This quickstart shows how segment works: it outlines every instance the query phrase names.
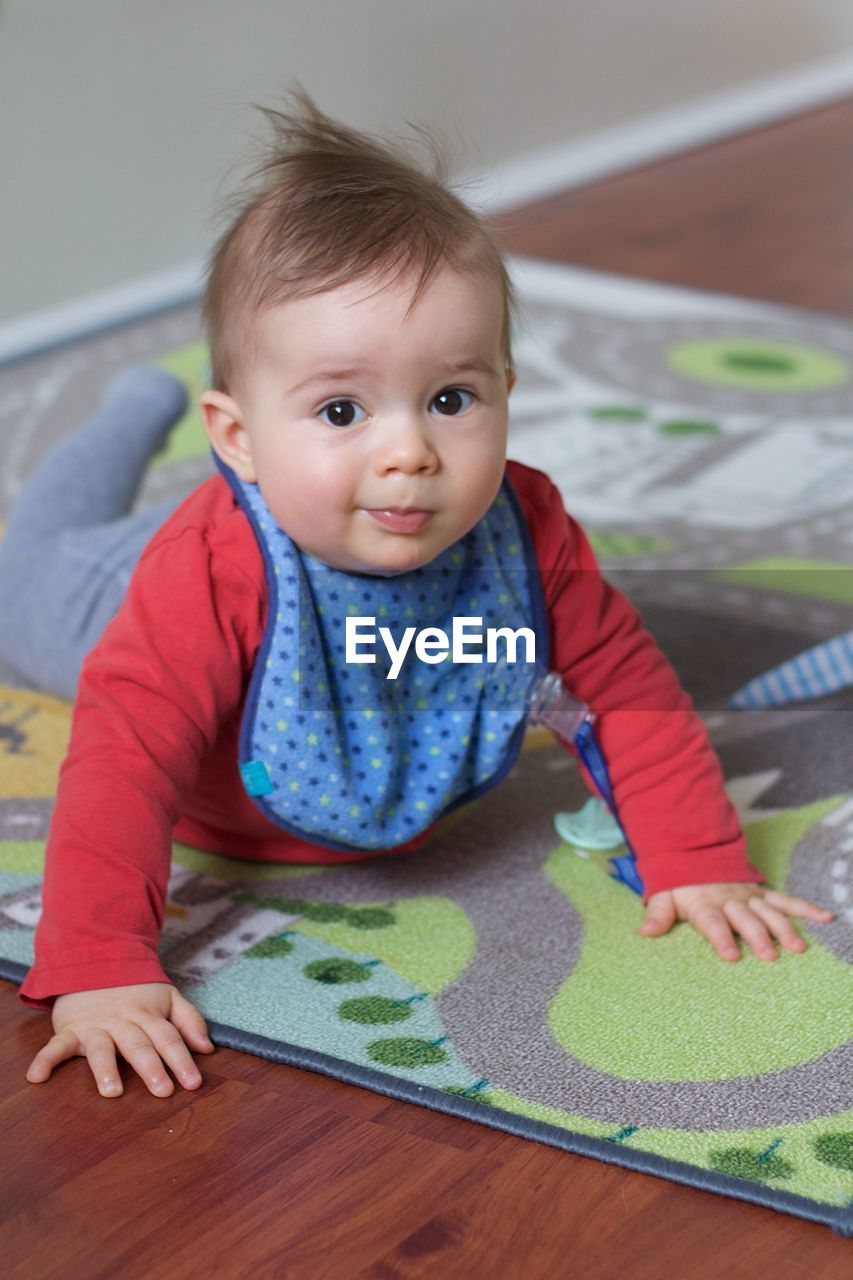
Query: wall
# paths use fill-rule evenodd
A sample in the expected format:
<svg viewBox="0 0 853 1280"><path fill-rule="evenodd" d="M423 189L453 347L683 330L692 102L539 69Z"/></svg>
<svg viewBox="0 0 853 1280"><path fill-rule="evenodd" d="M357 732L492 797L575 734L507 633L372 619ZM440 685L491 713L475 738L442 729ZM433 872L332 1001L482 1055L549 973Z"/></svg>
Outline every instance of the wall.
<svg viewBox="0 0 853 1280"><path fill-rule="evenodd" d="M211 211L238 178L235 160L264 129L247 102L270 102L297 75L325 110L365 129L395 129L404 118L427 121L455 136L455 171L499 171L502 163L520 154L719 89L853 50L853 6L843 0L572 0L311 0L0 0L0 154L2 161L0 323L205 256L218 226Z"/></svg>

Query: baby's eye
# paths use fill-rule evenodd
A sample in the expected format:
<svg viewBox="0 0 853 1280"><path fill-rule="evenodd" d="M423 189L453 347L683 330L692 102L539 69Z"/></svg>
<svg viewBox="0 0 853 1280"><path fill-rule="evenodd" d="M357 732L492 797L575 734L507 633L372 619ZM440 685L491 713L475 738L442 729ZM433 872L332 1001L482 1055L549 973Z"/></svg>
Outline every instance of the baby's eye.
<svg viewBox="0 0 853 1280"><path fill-rule="evenodd" d="M438 413L445 416L452 416L465 412L475 400L472 393L461 388L451 387L440 391L432 402L431 406Z"/></svg>
<svg viewBox="0 0 853 1280"><path fill-rule="evenodd" d="M329 402L319 411L322 419L331 426L346 427L362 420L365 415L363 409L353 401L345 399Z"/></svg>

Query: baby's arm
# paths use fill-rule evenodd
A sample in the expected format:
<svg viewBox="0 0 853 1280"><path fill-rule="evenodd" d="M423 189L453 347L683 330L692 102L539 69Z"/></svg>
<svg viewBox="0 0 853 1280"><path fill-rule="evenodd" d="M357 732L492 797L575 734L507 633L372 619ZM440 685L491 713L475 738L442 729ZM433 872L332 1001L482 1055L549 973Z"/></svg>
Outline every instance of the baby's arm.
<svg viewBox="0 0 853 1280"><path fill-rule="evenodd" d="M244 612L254 609L256 634L259 599L240 569L210 565L207 545L194 529L143 557L121 610L85 663L80 681L68 756L63 764L46 854L42 917L36 932L36 961L21 989L21 999L33 1006L54 1009L54 1038L30 1068L45 1079L62 1058L90 1052L94 1037L100 1063L127 1047L147 1072L146 1081L155 1079L161 1049L167 1063L187 1069L189 1056L175 1040L204 1020L171 986L157 954L171 860L172 828L222 725L238 713L247 672L251 666ZM188 1042L195 1049L201 1044L196 1033ZM132 1023L136 1042L126 1039Z"/></svg>
<svg viewBox="0 0 853 1280"><path fill-rule="evenodd" d="M584 531L564 510L557 490L542 477L544 492L528 509L549 613L553 669L559 671L568 687L598 714L598 737L608 762L619 815L636 852L649 912L641 931L648 937L666 932L678 918L691 921L724 958L737 958L734 929L763 957L776 957L772 934L790 951L806 948L785 915L825 922L832 914L806 901L760 887L766 878L750 864L737 815L726 794L722 770L688 694L628 600L603 579Z"/></svg>
<svg viewBox="0 0 853 1280"><path fill-rule="evenodd" d="M214 1052L202 1013L169 983L147 983L71 993L57 997L52 1008L53 1038L36 1054L27 1071L27 1081L37 1084L47 1080L54 1068L69 1057L85 1056L102 1097L118 1096L124 1091L116 1060L117 1049L143 1080L151 1093L163 1098L175 1090L166 1065L185 1089L195 1089L203 1082L186 1046L201 1052Z"/></svg>

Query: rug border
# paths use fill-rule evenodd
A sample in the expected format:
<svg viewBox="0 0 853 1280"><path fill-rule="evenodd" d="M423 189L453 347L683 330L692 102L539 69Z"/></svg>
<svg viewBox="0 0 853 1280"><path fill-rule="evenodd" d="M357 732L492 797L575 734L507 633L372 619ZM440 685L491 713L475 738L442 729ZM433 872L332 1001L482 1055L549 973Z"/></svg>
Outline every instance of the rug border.
<svg viewBox="0 0 853 1280"><path fill-rule="evenodd" d="M597 1138L509 1112L400 1077L321 1053L208 1020L208 1033L215 1044L300 1069L309 1070L402 1101L461 1118L577 1154L727 1197L741 1200L825 1225L841 1238L853 1238L853 1208L837 1207L790 1192L763 1187L755 1183ZM19 985L29 971L27 966L0 957L0 977Z"/></svg>

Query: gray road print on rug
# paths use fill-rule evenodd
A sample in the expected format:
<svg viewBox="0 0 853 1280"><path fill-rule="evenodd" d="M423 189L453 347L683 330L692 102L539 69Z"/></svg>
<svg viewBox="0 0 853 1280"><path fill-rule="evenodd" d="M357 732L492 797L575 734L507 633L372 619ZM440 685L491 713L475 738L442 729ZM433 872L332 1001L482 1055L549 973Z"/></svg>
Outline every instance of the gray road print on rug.
<svg viewBox="0 0 853 1280"><path fill-rule="evenodd" d="M380 903L421 896L445 896L464 909L478 936L478 951L466 971L435 998L436 1009L456 1050L471 1071L533 1100L613 1123L631 1122L645 1127L720 1128L779 1124L804 1119L804 1099L809 1114L820 1115L849 1104L844 1083L853 1072L850 1050L836 1050L813 1061L757 1077L697 1082L628 1081L591 1067L554 1042L546 1020L550 1001L580 960L584 926L579 913L543 872L543 862L557 845L551 821L555 811L580 804L586 793L567 756L556 748L522 753L509 779L419 853L249 885L255 905L249 908L234 901L235 884L178 869L170 901L194 906L184 936L173 918L164 937L163 959L179 986L188 990L214 970L232 962L262 938L279 933L299 917L259 905L265 898L300 897L321 902ZM802 774L798 745L811 726L826 739L827 708L814 704L791 710L753 713L721 712L709 718L709 733L731 779L733 751L756 765L755 742L766 740L767 760L776 766L737 780L737 786L750 807L745 816L760 816L791 805L790 780ZM787 888L839 908L837 921L816 931L824 948L846 962L853 961L853 908L832 899L835 886L846 887L853 850L853 806L846 804L815 826L794 852ZM0 811L6 839L39 839L48 833L50 800L5 800ZM38 884L4 896L0 909L6 927L33 929L40 913ZM835 793L809 777L806 800ZM537 974L534 992L518 980L525 971ZM533 1060L537 1065L535 1086L525 1066ZM494 885L494 865L502 878Z"/></svg>
<svg viewBox="0 0 853 1280"><path fill-rule="evenodd" d="M542 872L542 864L556 843L549 817L555 810L554 774L542 768L541 755L531 752L491 797L420 853L252 887L254 899L300 896L320 902L386 902L423 895L445 895L465 910L478 934L477 954L463 974L434 998L441 1021L458 1055L472 1072L533 1101L611 1123L630 1123L645 1127L719 1129L792 1123L844 1109L850 1102L847 1083L853 1073L853 1045L840 1048L811 1061L775 1072L720 1081L623 1080L583 1063L554 1041L548 1030L547 1007L580 958L584 931L579 913ZM534 991L519 982L518 974L526 970L537 974ZM496 891L491 865L498 860L502 878ZM275 927L280 930L287 918L278 913ZM240 927L237 914L231 919L232 933ZM535 1083L529 1065L535 1061Z"/></svg>

